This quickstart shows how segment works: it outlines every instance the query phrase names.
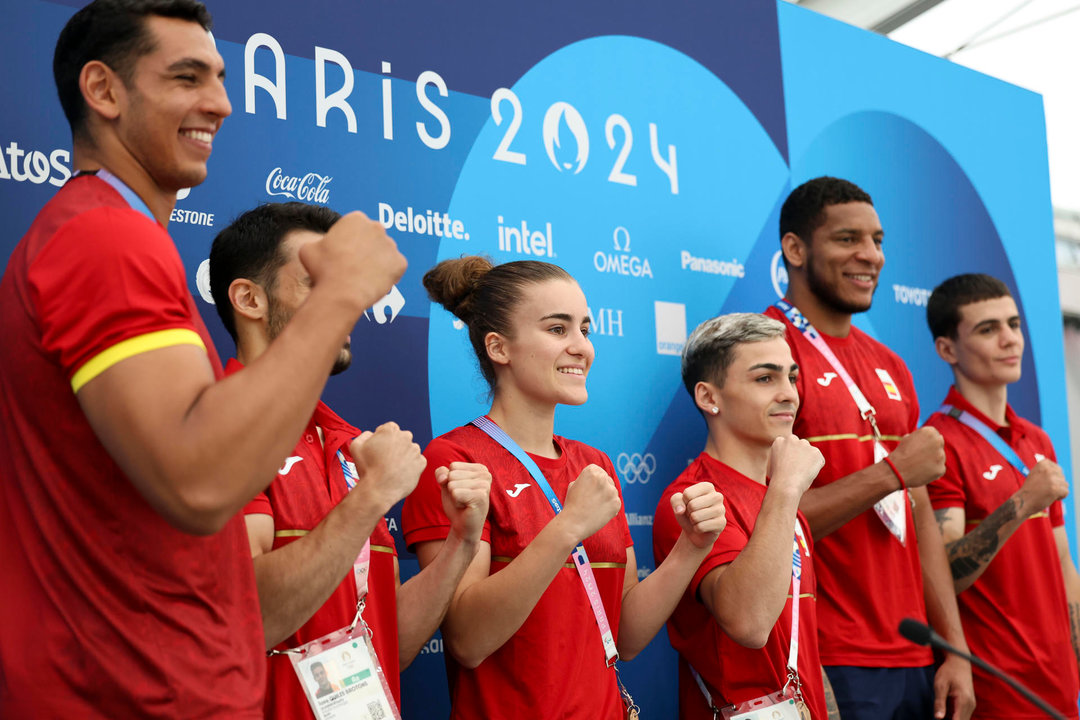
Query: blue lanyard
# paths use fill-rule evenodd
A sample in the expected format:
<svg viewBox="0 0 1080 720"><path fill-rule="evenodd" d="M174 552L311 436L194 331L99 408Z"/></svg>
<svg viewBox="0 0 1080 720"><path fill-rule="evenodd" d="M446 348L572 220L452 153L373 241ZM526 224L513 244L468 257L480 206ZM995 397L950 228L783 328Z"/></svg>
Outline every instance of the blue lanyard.
<svg viewBox="0 0 1080 720"><path fill-rule="evenodd" d="M81 171L75 174L76 177L83 175L93 175L107 183L115 189L124 199L131 208L142 213L148 217L152 222L157 223L156 219L146 204L133 190L117 177L105 169L101 169L96 171Z"/></svg>
<svg viewBox="0 0 1080 720"><path fill-rule="evenodd" d="M983 422L967 411L944 403L936 412L950 416L975 431L981 436L1006 460L1025 477L1030 473L1029 469L1014 450L996 433Z"/></svg>
<svg viewBox="0 0 1080 720"><path fill-rule="evenodd" d="M593 611L600 632L605 654L606 663L610 668L618 659L618 652L586 551L582 543L579 543L573 552L574 564ZM523 449L496 424L486 417L482 416L472 421L473 425L488 435L516 458L528 471L544 494L555 513L561 512L562 506L550 485L536 464Z"/></svg>
<svg viewBox="0 0 1080 720"><path fill-rule="evenodd" d="M346 485L349 490L353 489L359 480L358 473L354 464L349 462L345 457L341 449L339 449L336 454L341 467Z"/></svg>
<svg viewBox="0 0 1080 720"><path fill-rule="evenodd" d="M777 300L776 305L784 314L792 325L801 332L806 333L808 329L812 331L816 332L805 317L792 305L784 299Z"/></svg>
<svg viewBox="0 0 1080 720"><path fill-rule="evenodd" d="M533 459L511 438L496 424L486 417L482 416L472 420L472 424L484 432L497 442L515 457L528 471L544 494L555 513L558 514L562 509L561 503L543 474Z"/></svg>

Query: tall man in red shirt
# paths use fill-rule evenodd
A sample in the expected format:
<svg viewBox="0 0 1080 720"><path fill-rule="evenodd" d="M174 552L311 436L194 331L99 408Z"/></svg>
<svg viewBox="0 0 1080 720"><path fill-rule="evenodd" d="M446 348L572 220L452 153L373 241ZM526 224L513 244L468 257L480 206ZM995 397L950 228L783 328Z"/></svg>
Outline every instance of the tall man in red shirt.
<svg viewBox="0 0 1080 720"><path fill-rule="evenodd" d="M701 324L686 341L682 362L683 382L705 420L708 433L703 451L661 495L653 525L654 553L658 564L670 553L681 532L669 499L701 481L710 482L724 497L727 524L696 573L668 623L669 638L680 656L679 708L682 720L710 720L714 708L745 703L787 689L794 698L796 688L811 717L823 720L836 704L828 700L819 657L813 544L806 521L798 509L799 501L824 462L820 451L790 433L800 403L794 384L799 370L784 339L785 325L759 314L739 313L716 317Z"/></svg>
<svg viewBox="0 0 1080 720"><path fill-rule="evenodd" d="M399 670L409 664L442 621L454 590L475 553L487 511L491 477L484 466L460 463L436 470L444 506L453 526L437 560L401 585L394 543L384 520L385 512L413 490L426 463L411 435L391 422L363 434L320 401L303 435L269 487L248 504L244 512L257 581L267 649L290 650L350 625L356 614L359 590L353 569L367 542L370 554L362 619L372 628L371 639L395 704L400 706ZM295 202L263 205L240 216L216 237L210 255L210 284L218 314L237 344L237 359L229 361L225 372L231 374L260 361L312 294L310 275L299 259L301 248L320 243L340 216L328 207ZM269 658L265 717L275 720L290 720L314 717L289 657L275 654ZM346 340L331 371L336 375L351 365L351 344ZM338 701L326 683L312 701L325 695L327 704ZM318 669L325 681L326 668Z"/></svg>
<svg viewBox="0 0 1080 720"><path fill-rule="evenodd" d="M964 274L946 280L933 291L927 306L927 318L939 356L952 367L955 382L939 411L931 415L926 424L937 429L945 438L946 468L944 476L928 488L948 554L967 640L973 652L1017 677L1067 717L1076 719L1079 688L1077 658L1080 654L1080 579L1069 551L1061 502L1069 488L1045 431L1015 414L1007 400L1008 385L1019 380L1025 343L1018 309L1005 283L983 274ZM1038 718L1043 714L1001 681L976 673L977 718Z"/></svg>
<svg viewBox="0 0 1080 720"><path fill-rule="evenodd" d="M798 385L802 408L792 432L820 448L827 462L799 504L811 527L818 555L820 655L835 691L841 716L846 720L945 717L947 699L952 698L953 718L967 719L974 705L970 665L948 656L934 674L930 650L907 643L896 631L904 617L927 619L950 642L966 648L944 549L924 486L944 473L943 440L933 428L917 429L918 404L909 370L894 352L851 325L852 314L869 310L883 264L883 230L869 195L848 181L823 176L797 187L784 202L780 218L781 245L789 275L787 298L766 313L787 323L787 340L800 371Z"/></svg>
<svg viewBox="0 0 1080 720"><path fill-rule="evenodd" d="M302 256L316 287L294 322L252 370L220 382L221 367L191 297L179 255L165 229L178 190L202 182L215 133L231 110L223 85L224 65L208 32L210 18L202 4L191 0L96 0L73 16L58 38L53 67L61 102L72 129L74 176L45 207L13 253L0 285L0 544L3 549L4 611L0 615L0 717L259 718L265 668L255 585L240 509L272 479L304 428L345 336L364 308L387 292L404 270L406 262L378 224L358 215L343 219L320 246Z"/></svg>

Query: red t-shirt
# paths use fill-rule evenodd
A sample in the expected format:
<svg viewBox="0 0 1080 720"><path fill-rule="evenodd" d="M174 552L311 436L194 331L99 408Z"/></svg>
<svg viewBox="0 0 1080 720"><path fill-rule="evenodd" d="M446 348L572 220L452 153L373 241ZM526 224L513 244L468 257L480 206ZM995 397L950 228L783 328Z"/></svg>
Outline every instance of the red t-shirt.
<svg viewBox="0 0 1080 720"><path fill-rule="evenodd" d="M1018 679L1069 718L1076 718L1080 684L1070 634L1063 577L1052 528L1064 525L1060 500L1023 523L1006 542L977 581L956 597L970 650ZM951 417L934 412L925 423L941 432L946 442L946 475L927 486L934 508L964 508L968 532L1010 498L1024 484L1024 476L974 430ZM1045 431L1015 414L1010 406L1006 411L1007 426L998 426L952 388L944 401L975 416L1006 441L1030 469L1041 457L1057 460L1051 443ZM974 677L977 702L976 718L1039 718L1044 716L1004 683L976 671Z"/></svg>
<svg viewBox="0 0 1080 720"><path fill-rule="evenodd" d="M614 720L625 716L613 669L607 668L599 630L581 581L568 556L566 565L560 570L518 632L473 670L460 667L447 655L451 688L452 718L486 720L534 717L589 720ZM518 556L555 514L530 474L509 452L476 427L468 424L433 440L425 452L428 462L417 488L405 501L402 518L405 538L410 547L423 542L445 540L450 530L433 470L457 461L484 463L493 476L489 513L481 539L491 544L491 573L497 572ZM584 542L612 631L617 637L627 553L632 543L624 512L620 512L608 524ZM558 460L531 455L560 500L565 499L568 486L588 464L597 464L618 482L612 463L605 454L587 445L555 436L555 441L563 452Z"/></svg>
<svg viewBox="0 0 1080 720"><path fill-rule="evenodd" d="M320 401L305 432L271 484L245 507L244 514L265 514L274 517L273 550L278 550L313 530L348 492L337 453L340 448L349 461L348 443L362 432L336 415L328 406ZM376 524L370 539L370 564L368 576L368 590L363 617L372 630L372 641L395 701L400 706L400 690L394 541L384 521ZM269 656L265 707L267 720L297 720L314 717L288 655ZM295 633L275 648L282 651L306 643L351 624L357 605L357 587L351 570L321 608ZM226 366L226 374L236 373L244 367L232 358ZM317 427L322 428L324 441L320 442Z"/></svg>
<svg viewBox="0 0 1080 720"><path fill-rule="evenodd" d="M265 668L261 619L243 518L238 515L218 534L199 538L173 528L146 502L99 442L78 403L75 389L121 360L149 350L179 344L203 345L217 375L221 366L189 292L181 259L164 228L128 206L117 192L97 177L83 176L70 180L40 213L12 255L0 286L0 471L0 543L6 599L0 618L0 716L104 718L259 717Z"/></svg>
<svg viewBox="0 0 1080 720"><path fill-rule="evenodd" d="M712 715L701 691L686 667L687 663L697 671L710 689L716 707L744 702L781 690L786 682L791 633L791 593L763 648L754 650L738 644L721 629L697 594L702 581L714 568L733 562L749 541L766 494L767 488L703 452L662 494L654 516L653 535L655 561L658 566L672 550L682 531L670 504L670 496L700 482L711 482L724 497L727 525L698 569L667 625L670 642L680 655L680 717L684 720L711 720ZM802 572L800 584L798 668L804 696L812 717L824 720L826 712L817 637L816 585L813 545L805 519L800 512L798 518L807 547L800 545Z"/></svg>
<svg viewBox="0 0 1080 720"><path fill-rule="evenodd" d="M871 507L817 542L819 646L823 664L871 667L922 667L933 663L930 649L912 644L897 633L900 621L905 618L926 619L920 561L910 504L907 508L907 544L902 547ZM776 307L769 307L766 314L787 324L786 340L800 369L797 387L802 402L792 431L821 450L826 462L811 487L820 487L874 464L874 441L869 423L863 420L846 386L829 363ZM918 426L918 403L911 375L903 361L889 349L853 326L847 338L822 336L876 411L878 427L889 450Z"/></svg>

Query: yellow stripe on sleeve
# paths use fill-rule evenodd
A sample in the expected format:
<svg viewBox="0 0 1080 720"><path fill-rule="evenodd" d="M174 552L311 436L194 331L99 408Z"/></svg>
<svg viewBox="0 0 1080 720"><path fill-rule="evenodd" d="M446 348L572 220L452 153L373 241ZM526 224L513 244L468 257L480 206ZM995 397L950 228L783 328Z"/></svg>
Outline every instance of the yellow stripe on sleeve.
<svg viewBox="0 0 1080 720"><path fill-rule="evenodd" d="M104 350L84 364L75 374L71 381L73 392L78 393L83 386L106 370L118 363L133 356L157 349L180 345L195 345L205 350L205 345L200 336L192 329L178 328L152 332L125 340Z"/></svg>

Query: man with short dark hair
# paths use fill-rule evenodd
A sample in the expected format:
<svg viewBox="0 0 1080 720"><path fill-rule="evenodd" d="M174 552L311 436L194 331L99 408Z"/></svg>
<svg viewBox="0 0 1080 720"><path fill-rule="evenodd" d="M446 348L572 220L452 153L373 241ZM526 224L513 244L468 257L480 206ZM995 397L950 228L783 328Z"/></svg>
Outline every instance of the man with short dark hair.
<svg viewBox="0 0 1080 720"><path fill-rule="evenodd" d="M231 109L223 84L224 64L212 41L206 9L191 0L97 0L76 13L57 39L53 72L72 131L74 176L42 210L9 259L0 290L0 544L4 558L5 607L0 616L0 717L154 718L259 718L264 679L263 640L254 577L240 509L270 481L304 427L342 342L359 315L401 276L406 262L378 224L358 215L344 218L304 260L316 285L296 327L289 328L258 368L223 382L216 353L192 300L181 260L165 228L179 190L203 182L214 136Z"/></svg>
<svg viewBox="0 0 1080 720"><path fill-rule="evenodd" d="M792 698L812 718L834 717L835 703L825 685L819 657L816 603L816 563L809 528L797 505L823 463L820 451L790 433L800 402L794 386L799 370L784 339L784 324L760 314L734 313L707 320L691 333L683 351L682 380L706 423L707 435L704 450L661 495L653 525L654 553L658 564L670 553L681 532L670 499L704 481L724 495L726 526L693 578L667 625L669 637L680 657L679 716L682 720L710 720L718 708L752 702L781 691L789 691L780 704Z"/></svg>
<svg viewBox="0 0 1080 720"><path fill-rule="evenodd" d="M970 665L952 655L934 672L930 650L910 644L896 631L903 618L927 619L951 644L965 647L943 546L924 487L945 471L941 436L931 428L916 429L920 412L910 372L897 354L851 325L852 314L869 310L885 258L881 248L884 232L869 195L850 181L822 176L793 189L780 211L781 246L790 277L786 298L765 313L787 324L787 341L801 370L798 386L802 409L792 431L821 449L827 463L799 504L812 529L818 555L820 656L834 688L841 716L846 720L945 717L947 698L953 701L953 719L967 719L974 706Z"/></svg>
<svg viewBox="0 0 1080 720"><path fill-rule="evenodd" d="M305 431L273 482L244 508L267 646L279 653L299 648L352 624L363 599L362 618L390 691L386 701L400 706L400 669L408 665L440 624L456 587L475 554L487 512L491 477L484 466L458 462L435 471L453 528L437 559L402 585L393 540L384 521L385 512L414 489L425 461L411 435L391 422L363 434L319 401ZM327 207L293 202L263 205L240 216L216 237L210 253L210 285L218 314L236 342L237 356L225 366L230 375L262 361L312 294L311 277L299 259L302 248L319 245L339 216ZM268 659L266 720L294 720L314 717L302 685L287 655L275 654ZM347 337L330 372L344 372L351 363L350 341ZM357 583L356 564L366 567L364 582ZM333 694L327 684L312 702Z"/></svg>
<svg viewBox="0 0 1080 720"><path fill-rule="evenodd" d="M942 407L926 421L945 437L945 475L928 488L946 546L967 641L973 652L1010 673L1067 717L1078 718L1077 701L1080 690L1076 658L1080 656L1080 578L1070 556L1061 503L1069 488L1046 432L1015 413L1007 401L1008 385L1019 380L1025 343L1018 308L1006 284L984 274L963 274L945 280L930 294L926 316L939 356L953 368L954 380ZM978 673L975 682L978 718L1013 718L1041 716L1033 706L1003 682Z"/></svg>

